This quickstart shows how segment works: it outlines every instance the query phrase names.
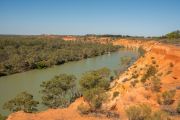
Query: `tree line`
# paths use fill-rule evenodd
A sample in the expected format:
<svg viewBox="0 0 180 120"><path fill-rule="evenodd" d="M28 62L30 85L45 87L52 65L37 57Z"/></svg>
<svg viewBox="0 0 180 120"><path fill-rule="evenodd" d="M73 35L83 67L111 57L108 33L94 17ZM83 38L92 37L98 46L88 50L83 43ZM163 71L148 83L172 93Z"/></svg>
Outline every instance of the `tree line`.
<svg viewBox="0 0 180 120"><path fill-rule="evenodd" d="M1 35L0 38L0 76L16 73L29 70L32 69L40 69L49 67L53 65L58 65L71 61L75 61L83 59L101 55L105 54L108 52L113 52L118 50L119 46L114 46L111 44L103 44L90 42L78 41L80 40L74 41L65 41L60 38L52 38L44 36L5 36Z"/></svg>

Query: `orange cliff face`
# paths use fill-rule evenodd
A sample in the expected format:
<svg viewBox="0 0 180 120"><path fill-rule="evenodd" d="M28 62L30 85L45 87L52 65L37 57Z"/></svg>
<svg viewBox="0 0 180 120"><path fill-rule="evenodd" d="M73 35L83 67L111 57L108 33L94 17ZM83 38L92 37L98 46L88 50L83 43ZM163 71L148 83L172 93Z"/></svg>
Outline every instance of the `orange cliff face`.
<svg viewBox="0 0 180 120"><path fill-rule="evenodd" d="M107 110L112 110L118 112L121 120L127 120L127 117L125 113L125 109L130 105L138 104L140 103L144 103L148 104L155 110L160 108L160 106L157 102L157 94L147 89L141 84L140 80L144 74L145 74L147 69L149 65L153 66L158 70L157 75L161 81L162 85L161 86L160 93L166 90L176 89L176 94L174 98L175 102L171 106L175 107L180 99L180 89L178 89L180 86L180 48L170 45L159 43L155 41L143 41L133 40L119 39L112 44L117 45L122 45L126 47L133 48L138 48L141 46L147 51L144 57L140 57L132 66L128 68L129 69L119 76L119 78L113 81L111 89L108 91L109 99L102 107ZM82 115L77 111L77 106L83 102L84 102L82 98L79 98L67 108L61 109L49 109L45 111L31 114L29 113L19 112L13 113L9 116L7 120L63 120L110 120L110 118L102 117L98 117L90 115ZM113 94L116 90L121 94L113 100L112 98ZM139 81L135 87L131 87L131 81L135 80L139 80ZM135 78L131 77L136 73L139 75ZM176 116L172 119L178 120L180 117ZM125 79L128 79L128 81L124 82Z"/></svg>
<svg viewBox="0 0 180 120"><path fill-rule="evenodd" d="M123 74L119 76L119 79L115 81L114 86L111 90L112 94L115 91L124 91L121 93L123 93L120 97L116 102L117 109L120 113L125 113L124 109L125 109L130 105L142 103L146 103L150 105L151 105L151 107L155 109L159 109L161 107L160 106L157 102L157 95L167 90L176 90L176 94L174 98L175 101L172 106L175 109L177 105L180 100L180 88L179 90L180 84L180 48L179 48L175 46L164 44L154 41L143 41L131 40L121 39L114 42L115 45L122 45L126 47L133 48L139 48L141 45L146 51L146 52L145 56L140 58L130 67ZM145 89L144 85L142 85L140 81L142 77L146 72L147 69L149 65L153 66L157 69L157 73L156 74L161 81L161 88L159 93L155 93L150 90ZM134 80L139 80L139 81L136 86L137 87L132 87L130 82ZM123 118L127 118L125 114L121 114ZM126 79L127 79L131 80L126 82L121 82ZM135 78L132 76L137 74L136 73L139 75ZM174 119L179 119L179 117L175 116Z"/></svg>

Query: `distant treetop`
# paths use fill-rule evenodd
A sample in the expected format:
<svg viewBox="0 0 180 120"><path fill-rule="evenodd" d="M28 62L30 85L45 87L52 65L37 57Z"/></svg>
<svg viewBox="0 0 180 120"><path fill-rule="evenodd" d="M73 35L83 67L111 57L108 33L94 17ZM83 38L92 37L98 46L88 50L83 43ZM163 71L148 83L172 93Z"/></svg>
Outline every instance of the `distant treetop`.
<svg viewBox="0 0 180 120"><path fill-rule="evenodd" d="M175 39L180 38L180 30L176 30L176 31L171 32L167 34L166 35L167 38L171 39Z"/></svg>

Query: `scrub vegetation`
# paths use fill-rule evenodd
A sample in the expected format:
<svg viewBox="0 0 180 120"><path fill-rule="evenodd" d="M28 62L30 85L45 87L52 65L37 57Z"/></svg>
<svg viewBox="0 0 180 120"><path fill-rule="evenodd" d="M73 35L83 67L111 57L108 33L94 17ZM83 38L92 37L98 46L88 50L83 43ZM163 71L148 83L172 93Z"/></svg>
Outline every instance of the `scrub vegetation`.
<svg viewBox="0 0 180 120"><path fill-rule="evenodd" d="M165 112L160 110L161 111L152 111L151 107L149 105L145 104L137 104L139 105L134 105L129 107L126 109L126 113L128 117L129 120L171 120L168 114L168 113Z"/></svg>
<svg viewBox="0 0 180 120"><path fill-rule="evenodd" d="M56 76L52 79L48 81L44 81L41 85L42 88L41 93L43 94L42 99L42 103L46 106L50 108L62 108L66 107L71 103L78 97L79 97L79 93L77 89L77 86L75 82L76 81L76 77L73 75L61 74L58 76Z"/></svg>
<svg viewBox="0 0 180 120"><path fill-rule="evenodd" d="M106 96L107 96L105 92L108 90L109 86L109 83L110 79L109 81L110 70L106 68L104 68L97 70L88 72L83 75L80 81L81 92L85 100L89 103L91 110L91 111L95 111L101 107L102 103L102 102L106 100Z"/></svg>
<svg viewBox="0 0 180 120"><path fill-rule="evenodd" d="M19 94L14 98L5 103L3 107L5 109L7 109L12 112L21 111L22 109L22 111L30 113L33 112L37 111L37 106L39 103L39 102L34 100L33 97L34 96L26 92L23 92Z"/></svg>

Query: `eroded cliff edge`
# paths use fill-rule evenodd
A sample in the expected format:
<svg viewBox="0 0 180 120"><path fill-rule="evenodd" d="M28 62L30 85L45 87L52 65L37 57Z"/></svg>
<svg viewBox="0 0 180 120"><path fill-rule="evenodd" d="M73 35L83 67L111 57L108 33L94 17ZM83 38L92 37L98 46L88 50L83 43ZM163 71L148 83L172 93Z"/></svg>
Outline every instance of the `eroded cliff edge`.
<svg viewBox="0 0 180 120"><path fill-rule="evenodd" d="M125 115L125 110L128 106L140 103L146 103L151 105L154 110L161 108L157 101L158 97L159 96L147 88L150 83L145 86L140 82L145 73L146 73L149 66L154 66L158 72L156 74L161 81L160 94L164 91L172 89L177 90L174 99L174 103L171 105L172 109L177 105L177 103L180 99L180 48L172 45L168 45L156 42L157 41L145 41L131 40L121 39L114 42L113 44L118 45L122 45L126 47L135 49L140 47L144 48L147 52L144 56L140 58L122 74L112 83L112 88L108 92L110 97L107 103L103 104L103 108L107 110L112 110L118 112L121 120L126 120L127 118L126 113ZM67 108L63 109L49 109L45 111L37 113L30 114L30 113L19 112L13 113L9 115L8 120L97 120L102 119L100 120L105 120L112 119L105 116L98 117L91 115L80 115L76 107L83 102L84 102L82 98L79 98ZM116 91L120 92L120 95L114 99L112 99L113 93ZM136 81L134 80L138 81L135 86L132 86L132 81ZM178 119L180 117L175 115L174 119Z"/></svg>

